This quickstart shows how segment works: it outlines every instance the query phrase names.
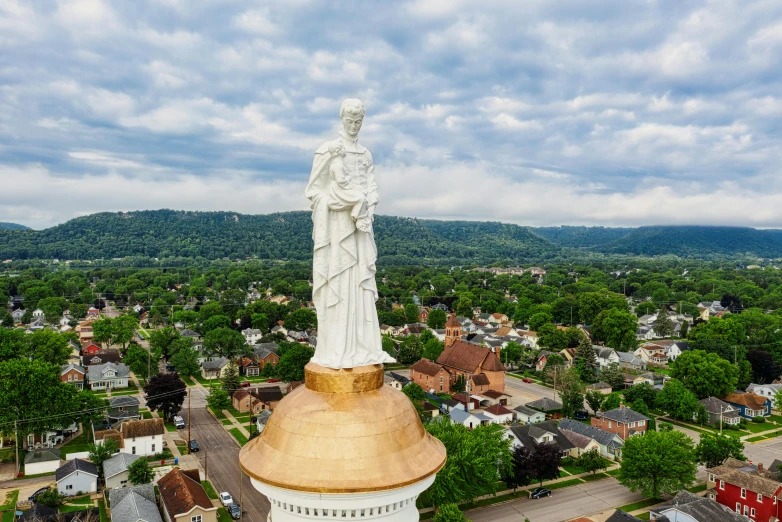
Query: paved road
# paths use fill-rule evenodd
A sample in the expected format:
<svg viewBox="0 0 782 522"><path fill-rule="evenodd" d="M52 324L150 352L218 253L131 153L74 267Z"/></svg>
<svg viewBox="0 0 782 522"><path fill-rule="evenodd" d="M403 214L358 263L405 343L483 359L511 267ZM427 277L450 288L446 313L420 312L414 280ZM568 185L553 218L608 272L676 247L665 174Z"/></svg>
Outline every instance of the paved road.
<svg viewBox="0 0 782 522"><path fill-rule="evenodd" d="M552 497L536 500L522 499L468 511L464 514L474 522L518 522L526 517L535 522L557 522L566 521L576 517L592 514L640 500L644 498L639 494L633 493L618 483L615 478L611 478L553 491Z"/></svg>
<svg viewBox="0 0 782 522"><path fill-rule="evenodd" d="M756 443L749 443L745 442L745 446L744 453L747 459L755 463L761 462L768 467L775 459L782 459L782 440L779 438L768 439L768 440Z"/></svg>
<svg viewBox="0 0 782 522"><path fill-rule="evenodd" d="M511 388L516 395L521 394L525 396L529 396L531 401L546 397L553 399L555 398L553 389L534 383L524 383L522 380L505 375L505 381L506 389Z"/></svg>
<svg viewBox="0 0 782 522"><path fill-rule="evenodd" d="M270 509L270 504L266 497L253 488L249 478L240 471L238 461L239 447L231 435L224 430L222 425L203 408L193 409L191 411L191 426L192 438L198 442L201 449L197 454L203 468L206 459L206 470L209 479L217 492L228 491L239 503L240 493L240 477L242 481L242 509L246 511L243 522L266 522L267 516Z"/></svg>

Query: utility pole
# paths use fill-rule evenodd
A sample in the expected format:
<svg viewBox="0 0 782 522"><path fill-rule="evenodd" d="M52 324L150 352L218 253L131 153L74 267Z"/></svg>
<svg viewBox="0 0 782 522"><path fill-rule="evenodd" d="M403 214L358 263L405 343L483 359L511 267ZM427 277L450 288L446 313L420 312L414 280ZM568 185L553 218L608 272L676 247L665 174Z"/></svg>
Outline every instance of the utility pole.
<svg viewBox="0 0 782 522"><path fill-rule="evenodd" d="M19 442L17 420L15 420L14 423L14 429L15 437L14 442L16 453L16 471L18 475L18 473L20 469L19 464Z"/></svg>
<svg viewBox="0 0 782 522"><path fill-rule="evenodd" d="M723 431L723 406L720 406L720 435L722 435Z"/></svg>
<svg viewBox="0 0 782 522"><path fill-rule="evenodd" d="M187 421L188 425L188 453L190 452L191 436L191 416L190 418L191 410L191 396L190 389L188 389L188 417Z"/></svg>
<svg viewBox="0 0 782 522"><path fill-rule="evenodd" d="M208 480L208 450L206 447L204 450L204 455L205 457L204 462L205 476L205 480Z"/></svg>
<svg viewBox="0 0 782 522"><path fill-rule="evenodd" d="M240 472L240 501L239 505L240 515L240 522L242 522L243 518L243 477L243 473Z"/></svg>

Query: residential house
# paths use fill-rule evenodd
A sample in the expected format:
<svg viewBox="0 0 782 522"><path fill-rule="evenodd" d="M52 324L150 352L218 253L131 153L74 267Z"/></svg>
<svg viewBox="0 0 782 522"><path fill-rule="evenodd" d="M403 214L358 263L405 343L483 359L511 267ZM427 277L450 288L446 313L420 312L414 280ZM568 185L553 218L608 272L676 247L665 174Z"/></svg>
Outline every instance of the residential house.
<svg viewBox="0 0 782 522"><path fill-rule="evenodd" d="M621 352L617 351L616 353L619 358L619 366L621 369L634 370L646 370L647 363L640 357L634 353L628 352Z"/></svg>
<svg viewBox="0 0 782 522"><path fill-rule="evenodd" d="M110 439L115 441L117 443L117 447L119 451L123 451L124 445L124 440L122 434L119 430L115 429L107 429L105 430L98 430L94 431L94 436L95 444L99 445L105 443L105 441Z"/></svg>
<svg viewBox="0 0 782 522"><path fill-rule="evenodd" d="M597 391L604 395L610 395L613 390L610 384L602 382L598 382L588 385L586 388L587 391Z"/></svg>
<svg viewBox="0 0 782 522"><path fill-rule="evenodd" d="M492 423L499 424L506 424L512 422L513 418L513 411L500 404L495 404L488 407L483 410L484 415L491 419Z"/></svg>
<svg viewBox="0 0 782 522"><path fill-rule="evenodd" d="M568 433L575 433L588 438L596 443L599 453L603 456L610 459L617 459L621 456L621 452L623 445L622 439L615 433L604 430L569 418L565 418L560 421L558 425L559 430L567 436Z"/></svg>
<svg viewBox="0 0 782 522"><path fill-rule="evenodd" d="M706 409L709 415L709 424L715 426L719 426L721 422L731 425L738 425L740 422L740 417L739 410L730 404L715 397L708 397L699 401Z"/></svg>
<svg viewBox="0 0 782 522"><path fill-rule="evenodd" d="M98 344L92 343L87 343L81 348L82 355L91 355L99 353L103 350ZM115 360L110 362L116 362ZM108 360L104 362L109 362Z"/></svg>
<svg viewBox="0 0 782 522"><path fill-rule="evenodd" d="M410 383L411 380L397 373L388 371L384 373L384 382L390 386L396 389L401 391L403 387Z"/></svg>
<svg viewBox="0 0 782 522"><path fill-rule="evenodd" d="M450 393L451 389L451 381L449 372L440 364L435 363L423 357L409 368L409 373L411 381L417 384L427 392L437 392Z"/></svg>
<svg viewBox="0 0 782 522"><path fill-rule="evenodd" d="M389 335L394 336L399 335L400 329L400 328L394 326L386 325L381 325L380 327L380 331L382 335Z"/></svg>
<svg viewBox="0 0 782 522"><path fill-rule="evenodd" d="M139 401L137 397L128 395L118 396L109 398L109 408L106 416L110 423L115 423L121 421L131 420L140 418L139 407Z"/></svg>
<svg viewBox="0 0 782 522"><path fill-rule="evenodd" d="M509 318L506 314L498 313L492 313L488 318L489 323L494 324L500 324L505 325L509 322Z"/></svg>
<svg viewBox="0 0 782 522"><path fill-rule="evenodd" d="M524 447L534 454L539 446L543 444L557 444L563 458L569 456L577 456L577 452L576 448L559 430L551 421L545 421L540 423L516 426L512 426L507 429L505 436L511 439L512 447Z"/></svg>
<svg viewBox="0 0 782 522"><path fill-rule="evenodd" d="M117 364L121 362L122 358L119 350L101 350L90 354L83 354L82 359L82 365L85 367L109 363L113 363Z"/></svg>
<svg viewBox="0 0 782 522"><path fill-rule="evenodd" d="M723 398L724 401L730 404L738 409L739 415L747 419L751 419L758 416L767 417L771 415L772 404L772 400L767 397L763 397L752 393L744 392L746 393L732 393Z"/></svg>
<svg viewBox="0 0 782 522"><path fill-rule="evenodd" d="M236 391L232 395L232 406L240 412L249 412L253 411L253 407L259 400L253 397L247 389L241 389Z"/></svg>
<svg viewBox="0 0 782 522"><path fill-rule="evenodd" d="M91 319L98 319L100 315L100 310L94 307L90 307L87 313L87 317Z"/></svg>
<svg viewBox="0 0 782 522"><path fill-rule="evenodd" d="M646 372L636 377L633 381L633 385L638 384L645 383L658 389L661 389L663 385L666 381L670 379L667 375L650 372Z"/></svg>
<svg viewBox="0 0 782 522"><path fill-rule="evenodd" d="M419 312L418 321L421 323L427 323L429 314L429 310L423 307L419 307Z"/></svg>
<svg viewBox="0 0 782 522"><path fill-rule="evenodd" d="M727 505L721 505L711 498L701 496L683 490L678 492L671 502L660 506L651 507L649 520L655 522L755 522L750 518L740 514ZM770 519L755 518L754 520L765 522Z"/></svg>
<svg viewBox="0 0 782 522"><path fill-rule="evenodd" d="M452 399L463 405L465 410L469 411L475 409L479 409L481 406L479 398L473 396L469 396L463 393L456 393L452 395Z"/></svg>
<svg viewBox="0 0 782 522"><path fill-rule="evenodd" d="M111 518L112 522L162 522L162 518L158 507L153 484L151 483L112 489L109 493L109 499L111 507Z"/></svg>
<svg viewBox="0 0 782 522"><path fill-rule="evenodd" d="M574 446L575 456L577 457L587 452L592 451L599 452L600 448L599 444L591 438L572 431L561 430L562 435Z"/></svg>
<svg viewBox="0 0 782 522"><path fill-rule="evenodd" d="M751 383L746 389L747 392L756 394L760 396L769 398L773 401L776 395L782 388L782 383L760 384Z"/></svg>
<svg viewBox="0 0 782 522"><path fill-rule="evenodd" d="M506 407L509 395L493 390L489 390L477 391L473 388L473 393L478 395L490 405L498 404ZM481 376L474 376L473 379L475 382L475 378Z"/></svg>
<svg viewBox="0 0 782 522"><path fill-rule="evenodd" d="M460 408L455 408L450 411L450 418L451 422L463 425L469 429L475 428L481 425L486 425L492 423L491 418L481 413L468 412Z"/></svg>
<svg viewBox="0 0 782 522"><path fill-rule="evenodd" d="M240 375L247 376L260 376L260 364L256 361L250 358L246 357L242 357L237 360L237 364L239 368Z"/></svg>
<svg viewBox="0 0 782 522"><path fill-rule="evenodd" d="M81 366L70 362L69 364L62 366L60 374L60 381L71 384L80 390L83 389L86 374L86 370Z"/></svg>
<svg viewBox="0 0 782 522"><path fill-rule="evenodd" d="M162 511L165 522L217 522L217 508L212 502L202 486L198 469L185 470L175 467L158 481L159 494L162 502Z"/></svg>
<svg viewBox="0 0 782 522"><path fill-rule="evenodd" d="M87 378L90 390L97 390L127 388L130 375L130 370L124 363L107 363L87 366Z"/></svg>
<svg viewBox="0 0 782 522"><path fill-rule="evenodd" d="M272 413L272 410L263 410L255 417L255 421L258 435L264 430L267 423Z"/></svg>
<svg viewBox="0 0 782 522"><path fill-rule="evenodd" d="M259 365L261 371L266 364L272 364L272 366L276 366L280 358L277 354L278 347L277 343L272 342L270 343L262 343L258 344L253 347L253 358Z"/></svg>
<svg viewBox="0 0 782 522"><path fill-rule="evenodd" d="M545 412L557 411L562 409L563 405L553 399L546 397L530 402L526 403L526 407Z"/></svg>
<svg viewBox="0 0 782 522"><path fill-rule="evenodd" d="M201 374L204 379L219 379L223 376L223 372L228 364L228 359L221 357L219 357L212 360L203 361L201 364Z"/></svg>
<svg viewBox="0 0 782 522"><path fill-rule="evenodd" d="M135 454L136 455L120 452L103 461L102 465L105 482L107 489L116 488L123 488L129 484L128 475L128 470L131 464L137 460L145 458L143 455Z"/></svg>
<svg viewBox="0 0 782 522"><path fill-rule="evenodd" d="M148 456L157 454L162 452L165 446L164 438L165 428L163 419L159 418L153 419L146 419L125 421L121 423L119 430L124 440L124 448L120 451L135 455L143 455Z"/></svg>
<svg viewBox="0 0 782 522"><path fill-rule="evenodd" d="M590 419L591 425L606 431L617 434L623 440L627 440L630 436L638 434L644 434L648 427L649 418L622 405L618 408L604 412L602 411L596 412L596 416Z"/></svg>
<svg viewBox="0 0 782 522"><path fill-rule="evenodd" d="M706 469L707 475L707 497L732 510L759 522L769 522L779 520L782 515L782 503L779 499L782 494L782 485L778 469L779 461L774 461L769 469L765 469L762 463L754 464L732 458L728 458L722 465Z"/></svg>
<svg viewBox="0 0 782 522"><path fill-rule="evenodd" d="M241 331L241 332L245 339L247 345L255 345L260 341L263 336L263 332L259 329L253 329L249 328Z"/></svg>
<svg viewBox="0 0 782 522"><path fill-rule="evenodd" d="M612 348L597 345L593 345L593 350L595 351L596 359L601 369L615 363L619 364L620 360L619 356L616 351Z"/></svg>
<svg viewBox="0 0 782 522"><path fill-rule="evenodd" d="M620 510L613 508L607 511L586 516L580 516L567 522L640 522L641 519Z"/></svg>
<svg viewBox="0 0 782 522"><path fill-rule="evenodd" d="M279 333L285 336L288 334L288 330L282 325L278 324L271 329L271 333L274 334Z"/></svg>
<svg viewBox="0 0 782 522"><path fill-rule="evenodd" d="M76 329L75 329L79 336L79 342L83 345L91 343L94 336L93 327L93 323L90 319L86 321L83 321L77 325Z"/></svg>
<svg viewBox="0 0 782 522"><path fill-rule="evenodd" d="M44 314L45 315L42 309L38 308L39 309L35 309L32 313L33 318L44 318Z"/></svg>
<svg viewBox="0 0 782 522"><path fill-rule="evenodd" d="M536 331L526 330L517 330L523 344L536 349L538 348L538 337Z"/></svg>
<svg viewBox="0 0 782 522"><path fill-rule="evenodd" d="M90 492L90 493L97 492L98 472L97 466L91 462L77 458L67 462L55 471L55 476L59 493L68 496L73 496Z"/></svg>
<svg viewBox="0 0 782 522"><path fill-rule="evenodd" d="M645 363L648 364L666 364L668 360L665 347L655 343L647 343L636 349L634 353Z"/></svg>
<svg viewBox="0 0 782 522"><path fill-rule="evenodd" d="M36 331L43 330L45 327L45 321L43 317L37 317L32 320L29 325L26 331L28 333L32 333Z"/></svg>
<svg viewBox="0 0 782 522"><path fill-rule="evenodd" d="M568 368L572 367L575 363L576 357L576 348L565 348L559 352L559 355L562 356L565 361L565 367Z"/></svg>
<svg viewBox="0 0 782 522"><path fill-rule="evenodd" d="M11 315L13 319L15 324L20 324L25 314L25 310L24 310L20 308L15 310L11 312Z"/></svg>
<svg viewBox="0 0 782 522"><path fill-rule="evenodd" d="M700 313L700 319L707 321L712 317L721 317L730 311L721 305L720 301L714 301L712 302L702 302L698 304L698 306Z"/></svg>
<svg viewBox="0 0 782 522"><path fill-rule="evenodd" d="M554 353L546 350L540 350L537 355L535 366L536 371L540 372L544 370L548 360L548 357Z"/></svg>
<svg viewBox="0 0 782 522"><path fill-rule="evenodd" d="M60 467L61 457L61 450L52 448L43 448L28 451L24 458L24 471L26 475L34 475L54 472Z"/></svg>
<svg viewBox="0 0 782 522"><path fill-rule="evenodd" d="M254 407L253 412L257 413L264 410L273 410L283 397L282 392L279 386L271 386L269 387L265 387L253 388L250 393L258 402Z"/></svg>
<svg viewBox="0 0 782 522"><path fill-rule="evenodd" d="M522 424L533 424L545 421L545 413L522 405L513 408L515 419L516 421Z"/></svg>

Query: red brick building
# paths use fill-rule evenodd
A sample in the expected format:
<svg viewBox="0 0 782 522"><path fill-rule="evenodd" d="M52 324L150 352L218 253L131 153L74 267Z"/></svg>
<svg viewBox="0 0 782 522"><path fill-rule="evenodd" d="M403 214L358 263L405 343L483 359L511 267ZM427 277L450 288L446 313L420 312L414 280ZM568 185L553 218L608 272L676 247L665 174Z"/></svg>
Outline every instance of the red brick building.
<svg viewBox="0 0 782 522"><path fill-rule="evenodd" d="M434 391L436 393L451 393L450 384L450 375L442 366L427 359L423 358L410 367L410 379L415 383L428 392Z"/></svg>
<svg viewBox="0 0 782 522"><path fill-rule="evenodd" d="M618 408L604 412L597 412L596 416L591 418L591 425L601 429L615 434L624 440L633 435L645 433L648 427L649 418L622 405Z"/></svg>
<svg viewBox="0 0 782 522"><path fill-rule="evenodd" d="M66 382L73 385L78 389L83 389L86 372L84 368L78 365L72 363L62 367L60 375L60 379L62 382Z"/></svg>
<svg viewBox="0 0 782 522"><path fill-rule="evenodd" d="M782 516L779 499L782 494L782 487L777 466L778 461L774 461L770 469L764 469L762 462L756 465L730 458L720 466L707 469L707 496L730 509L749 517L758 522L778 521Z"/></svg>

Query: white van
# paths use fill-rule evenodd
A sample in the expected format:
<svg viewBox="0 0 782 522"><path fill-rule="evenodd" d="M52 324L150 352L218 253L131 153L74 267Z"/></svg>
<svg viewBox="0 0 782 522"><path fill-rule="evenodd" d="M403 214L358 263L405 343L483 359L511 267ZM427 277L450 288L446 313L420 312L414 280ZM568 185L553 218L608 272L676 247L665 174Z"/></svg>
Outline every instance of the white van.
<svg viewBox="0 0 782 522"><path fill-rule="evenodd" d="M180 429L185 428L185 423L182 417L178 415L175 415L173 421L174 419L174 424L177 429Z"/></svg>

